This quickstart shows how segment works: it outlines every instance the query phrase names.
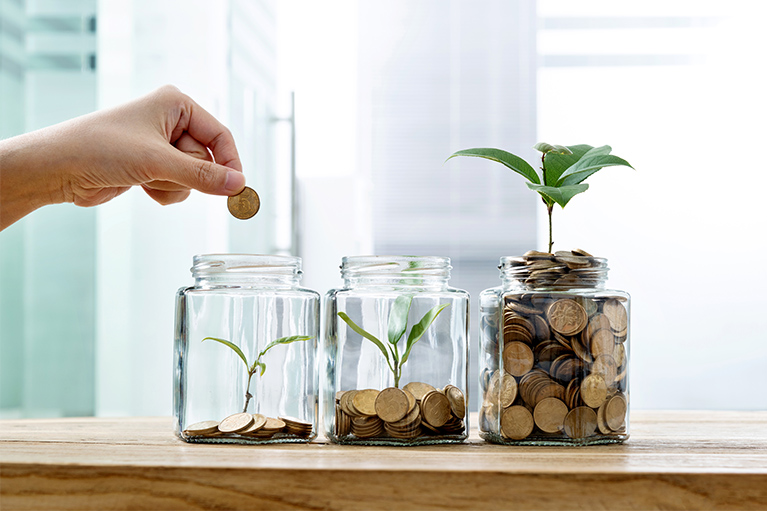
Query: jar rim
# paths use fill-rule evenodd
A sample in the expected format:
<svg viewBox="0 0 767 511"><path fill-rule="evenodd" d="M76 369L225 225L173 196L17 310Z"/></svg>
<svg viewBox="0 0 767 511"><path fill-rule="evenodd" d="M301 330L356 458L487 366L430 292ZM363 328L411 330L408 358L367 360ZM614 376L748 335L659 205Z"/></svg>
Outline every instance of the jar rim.
<svg viewBox="0 0 767 511"><path fill-rule="evenodd" d="M292 256L233 253L219 253L217 254L202 254L193 256L193 265L190 270L195 277L219 274L245 274L268 275L301 275L301 257Z"/></svg>
<svg viewBox="0 0 767 511"><path fill-rule="evenodd" d="M342 257L341 272L344 279L367 278L380 278L411 277L424 278L432 277L441 278L449 278L451 269L450 258L443 256L384 255L359 255Z"/></svg>
<svg viewBox="0 0 767 511"><path fill-rule="evenodd" d="M520 286L530 289L553 289L598 288L603 286L607 279L608 267L606 258L571 254L564 255L536 253L517 256L505 256L500 258L500 277L505 286Z"/></svg>

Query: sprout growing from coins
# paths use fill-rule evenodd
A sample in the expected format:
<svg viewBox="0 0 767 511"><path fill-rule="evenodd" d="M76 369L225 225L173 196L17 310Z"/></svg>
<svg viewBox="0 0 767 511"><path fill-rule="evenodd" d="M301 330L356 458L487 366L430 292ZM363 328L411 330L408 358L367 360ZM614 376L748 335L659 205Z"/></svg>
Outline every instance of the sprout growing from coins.
<svg viewBox="0 0 767 511"><path fill-rule="evenodd" d="M243 409L243 413L247 412L249 403L253 396L249 391L250 386L253 375L258 371L262 377L266 370L266 365L261 359L270 349L278 345L282 345L289 344L294 342L307 341L313 338L309 336L290 336L277 339L268 344L260 353L252 365L249 364L247 358L239 347L231 342L226 340L212 337L206 337L201 341L212 340L222 344L230 348L241 358L245 365L248 377L245 393L245 403Z"/></svg>
<svg viewBox="0 0 767 511"><path fill-rule="evenodd" d="M612 149L609 145L594 147L585 144L569 146L553 145L546 143L538 143L533 147L542 153L541 160L541 178L537 173L524 159L503 150L490 148L477 148L458 151L452 154L448 159L458 156L480 157L498 162L527 179L528 188L540 194L548 212L549 236L548 253L553 251L552 217L554 204L558 204L563 208L576 195L586 191L590 185L583 182L590 176L606 166L625 166L633 168L628 162L617 156L609 154Z"/></svg>
<svg viewBox="0 0 767 511"><path fill-rule="evenodd" d="M421 338L442 310L450 305L444 304L436 306L427 312L411 329L407 337L404 350L400 357L398 344L405 334L407 327L409 313L412 301L412 296L401 295L396 299L390 310L388 325L388 343L384 344L376 337L363 329L353 322L346 313L339 311L338 315L351 329L377 346L384 356L394 378L394 386L398 389L403 366L407 361L413 347Z"/></svg>

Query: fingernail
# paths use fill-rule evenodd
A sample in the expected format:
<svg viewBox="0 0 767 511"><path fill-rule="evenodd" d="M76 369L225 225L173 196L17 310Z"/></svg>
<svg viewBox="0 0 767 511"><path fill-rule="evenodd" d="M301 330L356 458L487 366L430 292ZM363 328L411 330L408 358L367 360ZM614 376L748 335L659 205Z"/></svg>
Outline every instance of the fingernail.
<svg viewBox="0 0 767 511"><path fill-rule="evenodd" d="M236 194L242 191L245 185L245 178L242 172L235 171L228 171L226 177L225 188L226 192L232 195Z"/></svg>

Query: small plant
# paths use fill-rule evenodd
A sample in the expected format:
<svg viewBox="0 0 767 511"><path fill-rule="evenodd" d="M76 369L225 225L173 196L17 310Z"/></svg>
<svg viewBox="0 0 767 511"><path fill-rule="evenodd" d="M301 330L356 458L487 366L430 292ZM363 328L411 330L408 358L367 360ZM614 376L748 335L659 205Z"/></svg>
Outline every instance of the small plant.
<svg viewBox="0 0 767 511"><path fill-rule="evenodd" d="M448 159L458 156L468 156L485 158L500 163L526 178L528 188L539 193L547 209L549 224L549 239L548 252L552 252L553 243L552 224L552 216L554 204L558 204L563 208L576 195L586 191L590 185L582 183L590 176L604 167L613 166L625 166L633 168L628 162L617 156L609 154L612 149L609 145L594 147L585 144L570 146L553 145L545 143L538 143L533 147L542 153L541 160L541 178L537 173L525 160L513 154L499 149L487 148L479 148L463 150L454 153Z"/></svg>
<svg viewBox="0 0 767 511"><path fill-rule="evenodd" d="M256 371L260 369L260 376L264 375L266 368L265 363L261 361L262 357L272 348L278 345L287 344L299 341L306 341L313 338L309 336L291 336L277 339L268 344L260 353L252 365L249 364L246 357L240 348L231 342L226 340L212 337L206 337L201 341L210 340L218 342L230 348L241 358L245 365L248 375L248 380L245 393L245 401L243 413L247 412L248 406L252 396L249 391L251 380Z"/></svg>
<svg viewBox="0 0 767 511"><path fill-rule="evenodd" d="M407 361L414 345L424 334L442 310L449 306L449 304L438 305L426 313L417 324L412 327L408 335L404 351L400 357L398 345L406 330L410 308L412 301L412 296L401 295L397 298L391 308L388 324L388 344L384 344L377 338L354 323L345 312L339 312L338 316L347 323L350 328L358 334L374 343L383 354L394 377L394 386L398 388L403 366Z"/></svg>

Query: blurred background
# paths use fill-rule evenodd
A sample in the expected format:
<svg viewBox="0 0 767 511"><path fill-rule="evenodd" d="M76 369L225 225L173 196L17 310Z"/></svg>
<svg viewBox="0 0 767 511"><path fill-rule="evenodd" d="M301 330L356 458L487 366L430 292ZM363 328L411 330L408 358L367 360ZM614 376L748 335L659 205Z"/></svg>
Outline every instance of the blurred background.
<svg viewBox="0 0 767 511"><path fill-rule="evenodd" d="M763 375L767 362L767 240L767 218L760 193L767 167L763 153L767 139L764 61L766 3L750 1L447 0L164 0L0 0L0 137L8 137L136 98L166 83L173 83L233 129L249 182L262 196L262 211L249 222L236 221L227 212L225 198L195 194L182 204L160 207L137 188L98 208L82 209L69 204L45 207L0 233L0 418L96 415L171 415L174 291L193 282L189 269L194 254L217 252L290 253L304 257L304 285L322 293L341 284L338 268L341 256L361 254L449 255L453 262L452 285L472 293L472 349L477 344L476 298L481 290L498 285L498 257L547 247L545 208L519 177L498 164L478 159L445 160L453 151L473 147L499 147L535 161L534 143L609 145L637 169L607 168L590 178L591 189L554 213L555 249L583 248L610 261L609 286L632 293L631 393L633 409L767 409ZM476 399L476 360L472 360L472 397Z"/></svg>

